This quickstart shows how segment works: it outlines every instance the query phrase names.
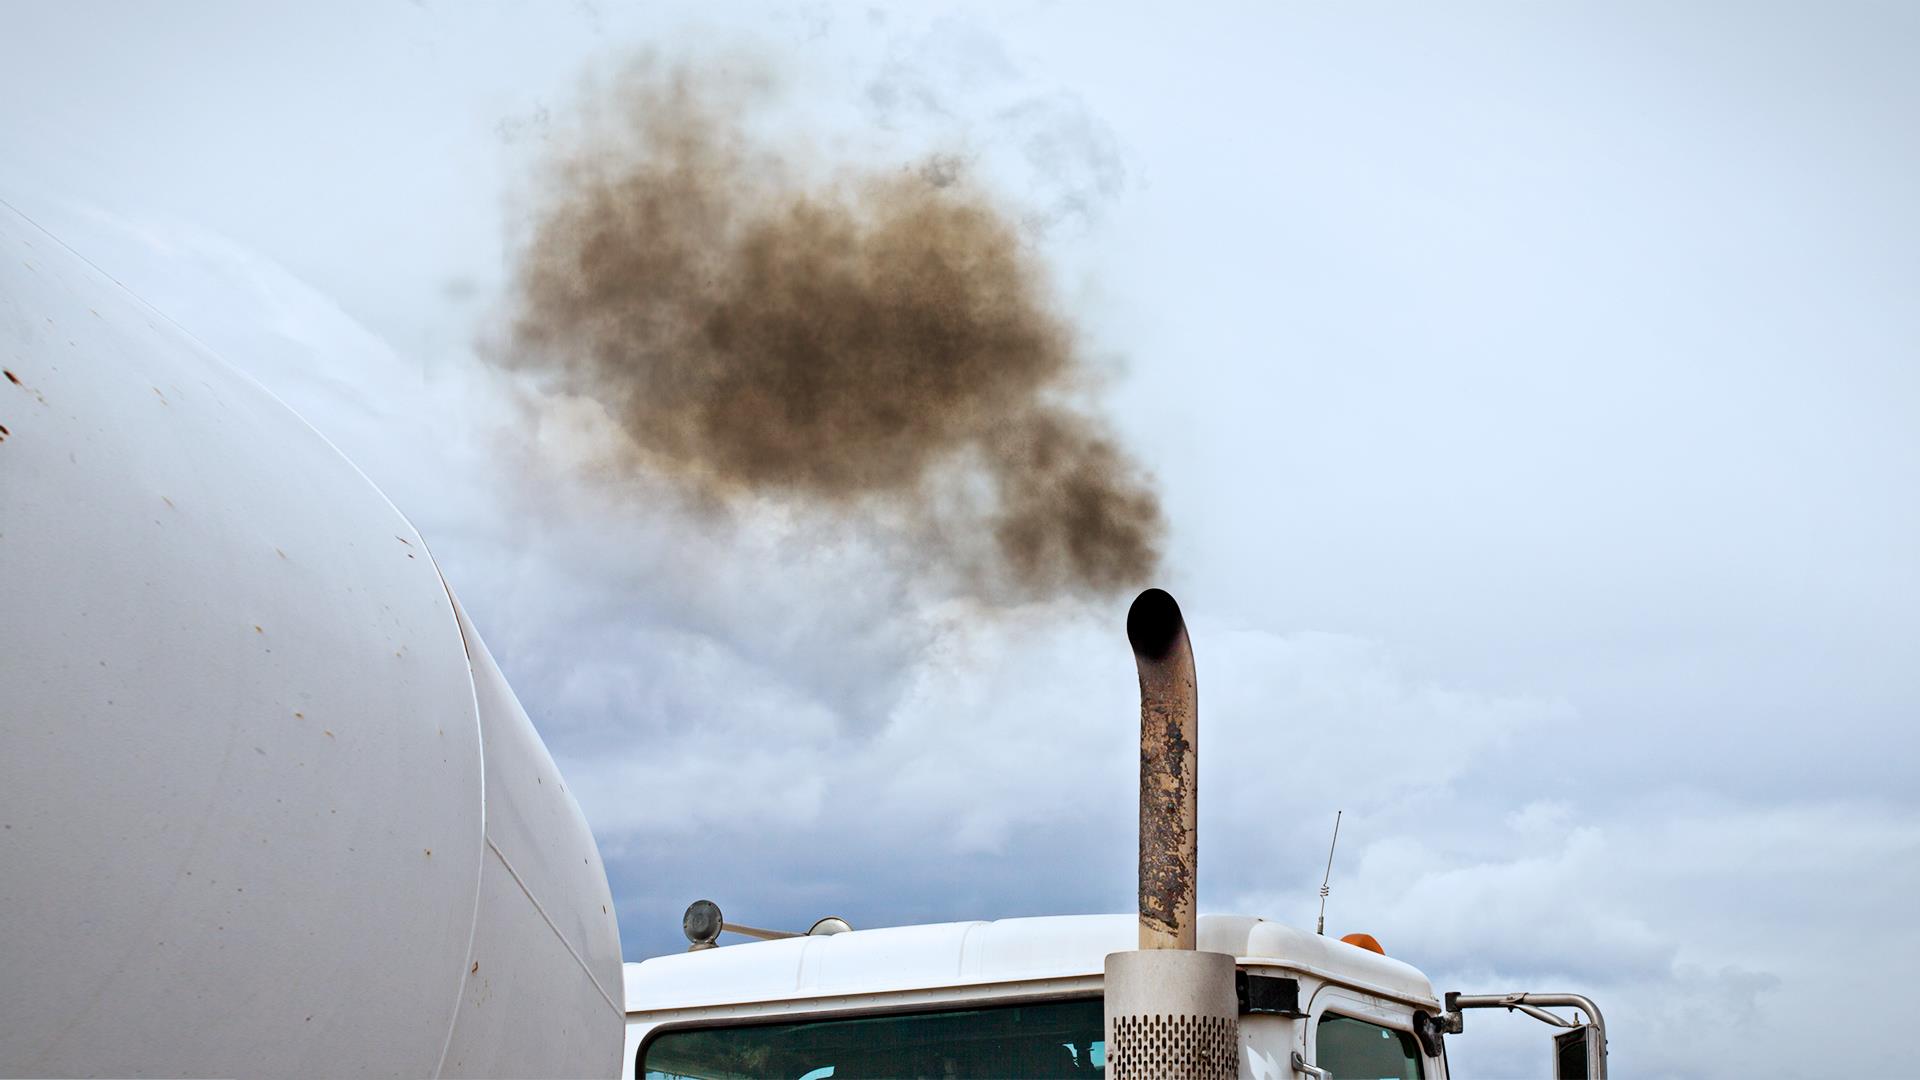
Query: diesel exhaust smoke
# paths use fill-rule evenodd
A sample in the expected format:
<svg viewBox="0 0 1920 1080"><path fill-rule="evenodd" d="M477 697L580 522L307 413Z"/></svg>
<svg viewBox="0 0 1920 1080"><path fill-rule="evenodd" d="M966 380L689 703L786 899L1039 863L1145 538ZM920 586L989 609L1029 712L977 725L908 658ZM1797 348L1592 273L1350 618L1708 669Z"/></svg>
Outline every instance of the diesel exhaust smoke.
<svg viewBox="0 0 1920 1080"><path fill-rule="evenodd" d="M1128 612L1127 631L1139 674L1141 701L1139 815L1139 950L1107 955L1104 981L1107 1075L1114 1080L1172 1077L1228 1080L1239 1073L1238 1009L1233 956L1197 950L1196 876L1197 866L1197 694L1193 653L1178 603L1162 589L1148 589L1137 597Z"/></svg>
<svg viewBox="0 0 1920 1080"><path fill-rule="evenodd" d="M774 498L849 520L898 522L913 534L913 557L984 595L1108 594L1140 584L1158 567L1163 523L1157 498L1139 469L1083 400L1094 381L1073 328L1054 303L1042 263L1005 208L948 156L912 166L832 168L756 133L751 121L773 82L766 73L736 62L728 79L697 76L691 67L642 67L618 84L609 108L590 100L596 120L556 162L517 269L510 363L533 373L546 390L598 402L628 440L622 468L671 481L703 505L745 496Z"/></svg>

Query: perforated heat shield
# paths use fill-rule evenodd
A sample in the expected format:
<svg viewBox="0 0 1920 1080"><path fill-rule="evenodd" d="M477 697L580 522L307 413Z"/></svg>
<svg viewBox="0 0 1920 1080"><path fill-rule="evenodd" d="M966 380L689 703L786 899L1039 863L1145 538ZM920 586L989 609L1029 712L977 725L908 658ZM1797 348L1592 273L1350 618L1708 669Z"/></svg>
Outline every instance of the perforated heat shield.
<svg viewBox="0 0 1920 1080"><path fill-rule="evenodd" d="M1238 1075L1239 1055L1234 958L1228 954L1171 949L1111 953L1106 959L1105 982L1106 1076L1111 1080L1164 1080L1171 1077L1199 1080L1231 1080Z"/></svg>

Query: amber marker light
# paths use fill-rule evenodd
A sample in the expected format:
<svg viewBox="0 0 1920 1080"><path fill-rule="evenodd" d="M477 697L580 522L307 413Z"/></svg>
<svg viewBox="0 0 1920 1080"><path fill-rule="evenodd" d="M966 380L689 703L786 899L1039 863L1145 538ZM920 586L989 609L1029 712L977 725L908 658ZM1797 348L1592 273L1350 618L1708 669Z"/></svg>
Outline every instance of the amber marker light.
<svg viewBox="0 0 1920 1080"><path fill-rule="evenodd" d="M1372 935L1364 933L1350 933L1339 938L1343 942L1382 955L1386 955L1383 948Z"/></svg>

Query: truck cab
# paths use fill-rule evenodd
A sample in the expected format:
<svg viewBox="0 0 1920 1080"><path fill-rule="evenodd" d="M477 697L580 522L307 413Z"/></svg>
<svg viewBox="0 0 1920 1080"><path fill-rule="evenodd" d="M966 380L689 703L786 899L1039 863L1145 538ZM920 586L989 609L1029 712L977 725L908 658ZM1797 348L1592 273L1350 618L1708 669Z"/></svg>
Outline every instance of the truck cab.
<svg viewBox="0 0 1920 1080"><path fill-rule="evenodd" d="M1108 955L1134 947L1138 920L1127 914L1025 918L863 930L707 948L625 965L626 1075L641 1080L737 1077L1094 1077L1107 1075L1103 1021L1104 965ZM1198 921L1199 949L1233 956L1239 1009L1237 1076L1255 1078L1327 1075L1432 1080L1448 1076L1441 1025L1444 1004L1425 975L1409 965L1364 947L1250 916L1202 915Z"/></svg>

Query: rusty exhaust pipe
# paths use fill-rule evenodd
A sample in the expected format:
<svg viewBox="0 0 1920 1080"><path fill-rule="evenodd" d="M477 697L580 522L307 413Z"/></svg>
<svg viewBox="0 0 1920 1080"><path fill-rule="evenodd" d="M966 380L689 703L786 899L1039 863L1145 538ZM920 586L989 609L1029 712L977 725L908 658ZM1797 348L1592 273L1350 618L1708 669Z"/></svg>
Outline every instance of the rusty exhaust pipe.
<svg viewBox="0 0 1920 1080"><path fill-rule="evenodd" d="M1138 900L1140 949L1196 949L1197 795L1197 693L1193 654L1180 608L1170 593L1150 588L1137 596L1128 613L1127 632L1138 670L1141 697Z"/></svg>
<svg viewBox="0 0 1920 1080"><path fill-rule="evenodd" d="M1141 696L1139 823L1138 949L1106 956L1103 988L1108 1080L1159 1080L1176 1076L1198 1080L1230 1080L1239 1075L1238 1005L1235 990L1235 957L1226 953L1197 951L1197 694L1193 654L1179 606L1167 592L1152 588L1138 595L1128 612L1127 633L1136 660Z"/></svg>

